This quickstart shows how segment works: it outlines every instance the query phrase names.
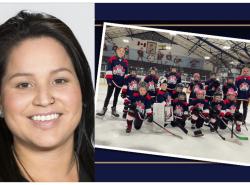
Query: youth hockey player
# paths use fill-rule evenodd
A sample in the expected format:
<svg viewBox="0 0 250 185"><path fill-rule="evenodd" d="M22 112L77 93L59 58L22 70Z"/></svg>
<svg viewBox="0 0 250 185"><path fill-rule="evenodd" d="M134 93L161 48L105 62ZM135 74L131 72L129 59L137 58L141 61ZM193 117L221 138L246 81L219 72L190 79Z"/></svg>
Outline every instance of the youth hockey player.
<svg viewBox="0 0 250 185"><path fill-rule="evenodd" d="M171 96L172 100L177 99L179 94L179 93L183 92L184 86L184 84L180 83L179 82L176 86L175 90L173 91L172 92Z"/></svg>
<svg viewBox="0 0 250 185"><path fill-rule="evenodd" d="M188 111L188 103L186 101L186 94L183 92L179 92L178 94L178 98L174 99L172 102L174 117L174 121L171 122L171 125L174 127L178 126L179 127L185 127L185 122L189 114Z"/></svg>
<svg viewBox="0 0 250 185"><path fill-rule="evenodd" d="M220 83L216 78L216 74L214 73L212 73L209 80L208 79L205 83L206 96L205 96L209 103L212 101L214 93L220 90Z"/></svg>
<svg viewBox="0 0 250 185"><path fill-rule="evenodd" d="M200 89L201 90L197 90L196 93L197 98L192 100L189 107L190 112L191 116L191 121L192 125L191 128L194 129L195 129L194 134L197 135L202 135L202 133L200 129L203 125L204 122L208 120L209 112L209 105L207 100L205 100L205 91Z"/></svg>
<svg viewBox="0 0 250 185"><path fill-rule="evenodd" d="M223 103L223 107L220 116L223 117L225 122L228 123L228 121L231 121L233 124L235 121L236 125L236 131L240 132L241 130L241 125L240 125L243 120L244 116L243 118L242 112L241 114L237 109L236 99L237 93L233 90L229 90L227 93L227 98Z"/></svg>
<svg viewBox="0 0 250 185"><path fill-rule="evenodd" d="M200 90L203 90L204 89L203 85L200 80L200 74L198 73L194 73L193 76L193 80L189 85L189 90L190 94L189 99L189 105L192 101L192 100L196 98L196 92Z"/></svg>
<svg viewBox="0 0 250 185"><path fill-rule="evenodd" d="M242 75L237 77L235 83L237 90L238 94L237 99L237 110L241 109L240 108L241 102L243 103L243 124L245 124L245 122L247 115L249 101L250 95L250 83L249 68L245 67L242 70Z"/></svg>
<svg viewBox="0 0 250 185"><path fill-rule="evenodd" d="M224 105L223 102L222 98L222 94L219 92L215 92L213 98L213 99L210 104L210 111L209 115L210 119L209 121L212 125L212 128L210 125L210 131L212 132L218 129L218 128L223 129L224 129L226 128L225 124L222 123L221 119L219 119L219 117L221 114L222 109Z"/></svg>
<svg viewBox="0 0 250 185"><path fill-rule="evenodd" d="M170 73L166 74L165 77L167 78L168 84L168 90L171 95L172 93L175 89L177 84L180 83L181 83L181 77L177 72L177 70L175 66L172 66L171 69Z"/></svg>
<svg viewBox="0 0 250 185"><path fill-rule="evenodd" d="M127 117L127 127L126 132L129 133L130 133L132 128L132 124L134 123L134 128L138 130L139 129L140 129L143 123L144 118L148 118L148 121L151 122L153 121L153 117L151 107L151 98L147 92L147 83L143 82L140 82L139 84L138 91L140 92L136 92L132 94L134 95L130 97L130 103L128 112Z"/></svg>
<svg viewBox="0 0 250 185"><path fill-rule="evenodd" d="M171 97L167 90L167 79L164 77L160 77L159 81L158 82L159 87L157 91L156 100L155 98L155 103L160 103L165 102L167 106L171 104Z"/></svg>
<svg viewBox="0 0 250 185"><path fill-rule="evenodd" d="M144 78L144 82L146 82L148 87L148 94L151 96L152 100L152 104L155 100L155 98L157 90L156 87L157 89L158 78L157 73L157 69L154 67L150 67L149 71L149 75L148 75Z"/></svg>
<svg viewBox="0 0 250 185"><path fill-rule="evenodd" d="M236 93L237 91L237 89L234 83L234 77L231 75L230 74L227 78L227 80L225 84L224 84L222 89L223 91L223 100L225 100L227 96L227 93L229 89L232 90L233 89Z"/></svg>
<svg viewBox="0 0 250 185"><path fill-rule="evenodd" d="M135 92L138 90L138 85L140 81L141 80L137 77L136 70L135 68L130 68L130 74L125 77L124 87L123 85L122 89L121 96L124 100L123 119L124 118L125 120L127 115L128 109L128 107L130 102L130 98L133 94Z"/></svg>
<svg viewBox="0 0 250 185"><path fill-rule="evenodd" d="M125 58L124 60L125 50L125 49L120 47L116 49L116 55L109 58L108 61L107 69L105 77L107 79L108 89L107 87L107 92L102 111L96 115L100 116L104 116L107 110L108 105L111 97L113 93L113 91L115 91L114 93L113 106L111 107L112 113L113 116L118 117L119 117L119 115L116 111L116 107L118 99L119 94L124 83L124 79L126 74L127 74L128 69L128 62Z"/></svg>

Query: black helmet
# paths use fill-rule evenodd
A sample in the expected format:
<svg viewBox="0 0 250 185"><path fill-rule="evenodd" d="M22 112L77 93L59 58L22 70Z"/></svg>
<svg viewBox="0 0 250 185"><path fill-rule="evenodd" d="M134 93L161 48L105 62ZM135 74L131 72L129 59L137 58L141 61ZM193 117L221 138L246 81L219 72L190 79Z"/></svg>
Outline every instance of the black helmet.
<svg viewBox="0 0 250 185"><path fill-rule="evenodd" d="M184 88L184 84L182 83L178 83L176 86L177 89L178 87L183 89Z"/></svg>
<svg viewBox="0 0 250 185"><path fill-rule="evenodd" d="M220 92L215 92L213 96L216 97L214 96L218 96L222 97L222 93Z"/></svg>

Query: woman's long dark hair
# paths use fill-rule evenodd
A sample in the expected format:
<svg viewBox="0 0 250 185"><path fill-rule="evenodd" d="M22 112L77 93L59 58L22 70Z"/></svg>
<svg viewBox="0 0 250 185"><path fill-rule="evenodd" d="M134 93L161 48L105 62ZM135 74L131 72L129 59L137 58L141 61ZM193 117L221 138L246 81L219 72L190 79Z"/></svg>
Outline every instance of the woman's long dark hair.
<svg viewBox="0 0 250 185"><path fill-rule="evenodd" d="M51 37L59 41L63 45L70 57L77 75L80 84L83 101L83 113L79 124L74 134L74 146L80 160L91 179L94 180L94 150L93 146L94 130L94 91L91 76L91 72L88 63L79 43L68 26L60 20L50 15L42 13L32 13L28 11L21 11L15 16L6 21L4 24L0 25L0 86L4 75L9 55L12 49L22 41L29 38L34 38L46 36ZM23 178L12 153L13 137L5 122L1 117L0 122L0 181L19 181Z"/></svg>

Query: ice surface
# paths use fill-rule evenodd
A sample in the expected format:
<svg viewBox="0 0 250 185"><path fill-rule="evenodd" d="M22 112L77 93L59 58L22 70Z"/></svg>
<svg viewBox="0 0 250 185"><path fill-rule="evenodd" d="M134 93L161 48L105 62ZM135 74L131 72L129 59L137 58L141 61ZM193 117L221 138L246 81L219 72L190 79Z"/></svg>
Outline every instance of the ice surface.
<svg viewBox="0 0 250 185"><path fill-rule="evenodd" d="M208 127L203 126L202 130L205 136L198 138L186 135L177 128L172 128L169 124L166 128L182 136L183 140L172 136L152 123L144 122L142 128L139 130L132 129L132 132L128 134L125 132L126 126L126 120L122 120L123 100L119 95L117 110L120 115L120 118L116 119L112 117L110 108L112 105L113 99L111 98L107 113L103 119L96 117L95 122L95 141L96 145L101 145L109 147L117 147L126 149L146 151L149 152L157 152L166 155L170 155L185 156L185 158L196 158L210 161L221 162L226 162L234 164L243 164L250 165L250 141L241 141L243 145L239 145L230 142L224 141L215 133L211 133ZM107 90L107 86L101 79L99 85L96 104L96 112L98 112L102 109ZM219 131L225 138L230 138L230 132L228 129ZM250 130L248 132L243 125L241 134L250 137ZM249 112L247 121L250 129L250 113ZM187 127L190 133L191 132L190 123Z"/></svg>

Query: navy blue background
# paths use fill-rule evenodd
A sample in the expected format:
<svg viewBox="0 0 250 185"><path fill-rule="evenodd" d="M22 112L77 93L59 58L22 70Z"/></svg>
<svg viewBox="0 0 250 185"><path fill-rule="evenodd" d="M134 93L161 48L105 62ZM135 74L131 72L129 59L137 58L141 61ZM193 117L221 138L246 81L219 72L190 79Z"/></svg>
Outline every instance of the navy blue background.
<svg viewBox="0 0 250 185"><path fill-rule="evenodd" d="M247 39L250 39L250 4L158 4L112 4L108 3L104 4L98 3L95 6L96 25L95 29L96 41L95 39L96 60L96 76L97 74L98 64L102 33L102 26L103 22L109 22L127 24L134 24L139 25L146 24L151 27L154 27L153 24L158 24L157 28L207 34ZM129 152L125 152L96 148L96 181L180 181L178 182L188 181L250 181L250 167L224 164L210 163L195 163L197 161L191 160L143 154ZM111 161L148 161L191 162L195 162L193 163L163 164L102 164L99 162L108 162ZM209 24L218 25L225 24L229 24L232 26L209 26ZM167 26L167 24L174 24L177 26ZM179 25L186 25L185 27Z"/></svg>

